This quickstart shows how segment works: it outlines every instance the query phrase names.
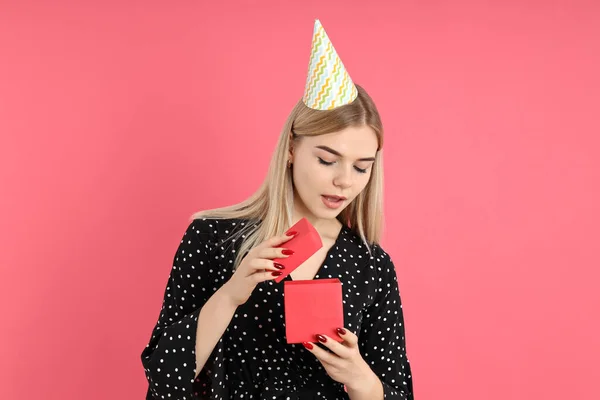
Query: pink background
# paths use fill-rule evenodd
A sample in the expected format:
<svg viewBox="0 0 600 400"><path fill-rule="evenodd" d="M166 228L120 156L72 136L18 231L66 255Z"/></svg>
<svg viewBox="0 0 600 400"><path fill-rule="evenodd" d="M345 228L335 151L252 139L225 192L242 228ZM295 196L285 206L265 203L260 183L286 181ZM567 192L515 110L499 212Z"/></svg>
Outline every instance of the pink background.
<svg viewBox="0 0 600 400"><path fill-rule="evenodd" d="M193 1L1 1L0 6L0 211L1 320L0 399L141 399L147 388L139 357L158 315L173 256L192 212L237 202L255 190L265 174L269 158L286 117L303 90L314 18L320 18L354 80L365 87L376 100L386 127L386 206L388 227L384 244L396 262L405 312L408 345L417 399L598 399L600 341L598 333L599 295L600 121L600 7L598 1L499 1L491 2L426 1L306 1L302 2L256 1L221 2Z"/></svg>

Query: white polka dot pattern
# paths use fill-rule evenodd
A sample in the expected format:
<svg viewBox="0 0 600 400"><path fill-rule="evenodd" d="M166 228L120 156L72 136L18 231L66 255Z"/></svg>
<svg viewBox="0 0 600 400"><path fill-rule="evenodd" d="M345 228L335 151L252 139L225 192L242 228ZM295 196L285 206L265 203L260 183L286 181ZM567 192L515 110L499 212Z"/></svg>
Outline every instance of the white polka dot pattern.
<svg viewBox="0 0 600 400"><path fill-rule="evenodd" d="M332 380L314 356L301 345L286 343L283 309L283 283L265 282L258 285L247 302L238 308L231 322L200 373L195 380L195 343L198 315L205 302L230 278L239 243L222 243L234 231L250 221L204 219L193 221L188 227L177 250L165 292L162 308L149 342L140 356L148 382L147 399L191 399L324 400L349 399L342 384ZM405 330L396 272L389 256L379 245L373 246L371 255L356 234L344 226L314 279L339 278L342 283L344 310L344 326L358 335L361 354L383 383L385 399L414 399L410 364L406 353Z"/></svg>

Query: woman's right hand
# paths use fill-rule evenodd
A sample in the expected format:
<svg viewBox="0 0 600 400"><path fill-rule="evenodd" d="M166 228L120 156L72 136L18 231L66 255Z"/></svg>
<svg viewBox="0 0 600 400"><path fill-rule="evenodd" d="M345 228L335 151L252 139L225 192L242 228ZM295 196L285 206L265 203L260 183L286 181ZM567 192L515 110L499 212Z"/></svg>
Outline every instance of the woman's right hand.
<svg viewBox="0 0 600 400"><path fill-rule="evenodd" d="M224 292L232 301L237 306L245 303L258 283L275 279L283 273L284 266L273 261L276 258L286 258L291 254L286 254L286 248L278 247L285 243L294 237L295 232L288 232L288 235L278 236L268 239L252 249L248 253L242 260L232 277L224 284L222 288Z"/></svg>

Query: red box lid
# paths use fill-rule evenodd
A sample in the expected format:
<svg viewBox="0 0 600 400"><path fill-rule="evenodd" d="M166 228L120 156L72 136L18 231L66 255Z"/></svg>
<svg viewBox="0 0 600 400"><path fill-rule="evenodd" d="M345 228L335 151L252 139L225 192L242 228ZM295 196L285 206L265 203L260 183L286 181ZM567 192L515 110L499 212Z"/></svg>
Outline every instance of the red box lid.
<svg viewBox="0 0 600 400"><path fill-rule="evenodd" d="M322 242L319 234L306 218L302 218L287 231L296 231L297 235L282 245L281 247L293 250L294 254L286 258L276 259L272 260L285 266L282 275L276 278L275 282L279 283L294 270L298 267L319 250L322 246Z"/></svg>

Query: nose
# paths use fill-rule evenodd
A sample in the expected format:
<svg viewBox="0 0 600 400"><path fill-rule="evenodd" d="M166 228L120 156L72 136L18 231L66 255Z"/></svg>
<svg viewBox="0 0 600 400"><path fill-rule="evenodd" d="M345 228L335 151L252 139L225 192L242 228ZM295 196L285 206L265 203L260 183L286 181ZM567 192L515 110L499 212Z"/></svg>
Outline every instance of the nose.
<svg viewBox="0 0 600 400"><path fill-rule="evenodd" d="M343 167L344 168L339 168L337 173L334 179L334 185L343 189L345 189L351 187L353 183L352 180L352 175L351 168Z"/></svg>

